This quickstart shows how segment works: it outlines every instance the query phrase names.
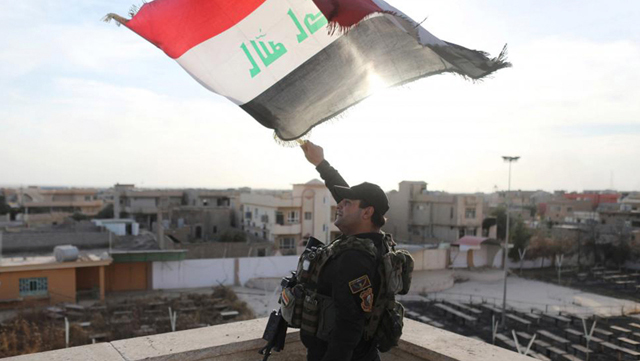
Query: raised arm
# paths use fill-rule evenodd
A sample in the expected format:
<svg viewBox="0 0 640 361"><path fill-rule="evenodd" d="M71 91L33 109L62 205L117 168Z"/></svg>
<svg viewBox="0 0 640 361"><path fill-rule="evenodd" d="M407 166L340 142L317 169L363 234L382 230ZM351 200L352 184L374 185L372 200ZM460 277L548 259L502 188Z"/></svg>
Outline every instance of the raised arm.
<svg viewBox="0 0 640 361"><path fill-rule="evenodd" d="M323 148L307 140L301 147L307 160L315 166L321 177L325 182L326 187L330 190L336 202L340 202L342 199L336 195L333 189L335 185L348 187L348 183L343 178L336 169L331 166L324 158L324 152Z"/></svg>

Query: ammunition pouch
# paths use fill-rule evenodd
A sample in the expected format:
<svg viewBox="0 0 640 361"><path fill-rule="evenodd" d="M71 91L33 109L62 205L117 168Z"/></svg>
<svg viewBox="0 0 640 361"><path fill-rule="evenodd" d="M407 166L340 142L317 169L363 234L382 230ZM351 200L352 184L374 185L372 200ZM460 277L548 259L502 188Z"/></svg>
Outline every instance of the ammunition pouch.
<svg viewBox="0 0 640 361"><path fill-rule="evenodd" d="M284 287L281 294L280 301L283 318L291 328L300 328L301 322L301 317L303 308L302 304L303 302L303 290L302 285L297 285L293 287Z"/></svg>
<svg viewBox="0 0 640 361"><path fill-rule="evenodd" d="M379 326L376 330L373 337L377 345L378 350L381 352L387 352L393 347L397 346L402 334L404 313L404 307L398 301L392 301L383 311L379 322Z"/></svg>
<svg viewBox="0 0 640 361"><path fill-rule="evenodd" d="M317 295L319 298L319 322L316 337L320 339L325 341L329 341L330 336L332 332L335 327L336 313L336 309L333 301L331 297L321 295Z"/></svg>

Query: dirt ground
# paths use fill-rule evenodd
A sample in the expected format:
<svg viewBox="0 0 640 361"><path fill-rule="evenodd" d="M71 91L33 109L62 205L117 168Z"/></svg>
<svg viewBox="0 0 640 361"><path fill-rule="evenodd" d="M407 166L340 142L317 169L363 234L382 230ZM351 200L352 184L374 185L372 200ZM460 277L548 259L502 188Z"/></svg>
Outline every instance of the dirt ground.
<svg viewBox="0 0 640 361"><path fill-rule="evenodd" d="M24 308L13 311L14 317L3 320L0 324L0 357L5 357L57 349L65 347L65 319L70 323L69 342L70 347L129 338L183 330L256 318L252 308L239 298L230 287L216 287L215 289L189 290L185 292L146 292L119 294L108 298L106 303L94 302L79 304L61 304L43 308Z"/></svg>

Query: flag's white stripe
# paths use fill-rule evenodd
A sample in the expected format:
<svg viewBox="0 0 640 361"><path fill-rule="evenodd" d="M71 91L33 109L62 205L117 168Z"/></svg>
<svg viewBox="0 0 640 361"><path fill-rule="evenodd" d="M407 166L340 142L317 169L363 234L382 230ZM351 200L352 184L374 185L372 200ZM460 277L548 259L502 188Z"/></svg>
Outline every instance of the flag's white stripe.
<svg viewBox="0 0 640 361"><path fill-rule="evenodd" d="M418 26L418 34L421 45L440 46L446 46L447 44L433 35L422 26ZM383 0L371 0L379 7L385 11L390 11L402 16L406 18L406 19L410 19L406 14L394 7L389 4ZM401 28L403 28L401 24L395 23ZM411 21L415 21L412 18ZM404 30L408 32L406 28ZM415 24L418 25L418 23Z"/></svg>
<svg viewBox="0 0 640 361"><path fill-rule="evenodd" d="M317 14L321 12L311 0L267 0L263 5L232 28L194 47L177 59L178 63L193 77L204 86L210 90L228 98L238 105L245 104L266 90L323 49L339 38L339 34L329 36L326 26L312 34L304 25L305 14ZM270 49L269 42L280 43L287 49L286 53L268 66L264 65L250 42L252 39L261 50L260 40ZM289 9L293 11L308 35L304 41L298 43L298 29L288 13ZM252 78L250 72L253 66L241 46L245 45L260 69L260 73Z"/></svg>

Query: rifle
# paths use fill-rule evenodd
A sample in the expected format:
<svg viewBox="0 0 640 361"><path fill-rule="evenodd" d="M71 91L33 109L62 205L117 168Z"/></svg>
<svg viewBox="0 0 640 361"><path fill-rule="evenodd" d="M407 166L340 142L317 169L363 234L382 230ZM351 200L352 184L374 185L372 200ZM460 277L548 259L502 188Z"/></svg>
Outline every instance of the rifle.
<svg viewBox="0 0 640 361"><path fill-rule="evenodd" d="M264 356L263 361L267 361L273 350L279 352L283 350L285 345L286 333L288 326L287 321L283 318L281 309L271 311L263 336L263 339L268 343L258 352ZM324 244L322 242L313 237L310 237L307 244L305 251L301 257L303 261L302 272L299 276L296 272L292 272L291 277L284 277L281 282L281 288L294 288L298 282L298 278L302 276L301 281L305 283L305 279L309 277L309 262L315 258L317 249Z"/></svg>
<svg viewBox="0 0 640 361"><path fill-rule="evenodd" d="M283 350L285 345L286 333L288 326L287 322L282 316L281 309L273 310L270 315L262 338L268 343L258 352L262 355L264 355L263 361L267 361L270 356L272 350L279 352ZM296 273L292 271L292 276L283 278L281 284L282 287L293 287L296 283Z"/></svg>
<svg viewBox="0 0 640 361"><path fill-rule="evenodd" d="M271 354L272 349L278 352L283 350L285 345L286 333L288 325L281 315L281 310L273 310L270 315L263 337L267 342L266 346L259 351L260 355L264 355L263 361L267 361Z"/></svg>

